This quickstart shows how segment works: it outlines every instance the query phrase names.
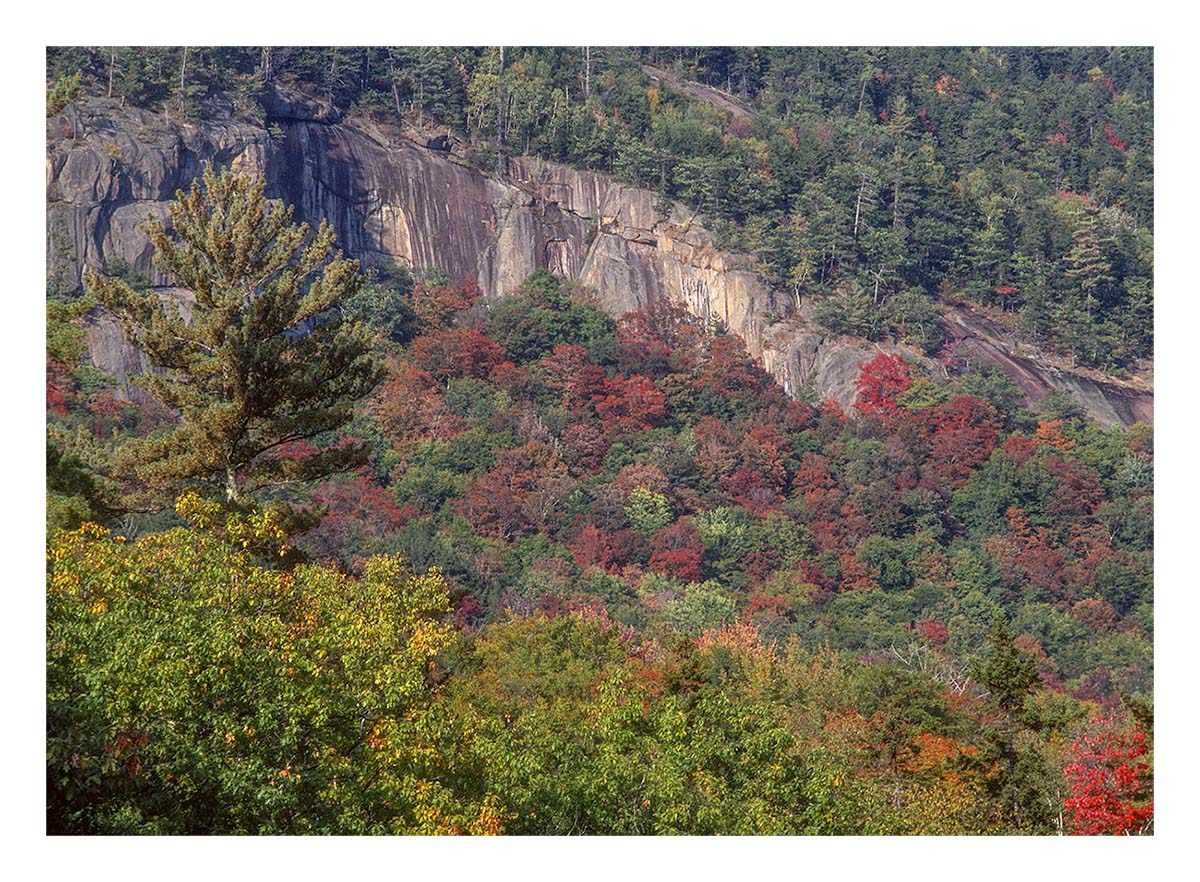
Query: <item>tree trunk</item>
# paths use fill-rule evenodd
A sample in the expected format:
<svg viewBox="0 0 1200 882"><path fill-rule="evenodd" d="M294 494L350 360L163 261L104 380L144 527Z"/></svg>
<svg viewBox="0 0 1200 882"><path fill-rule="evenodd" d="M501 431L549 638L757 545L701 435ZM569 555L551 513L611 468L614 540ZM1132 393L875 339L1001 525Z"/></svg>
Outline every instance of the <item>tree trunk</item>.
<svg viewBox="0 0 1200 882"><path fill-rule="evenodd" d="M185 118L186 114L186 95L185 91L186 77L186 72L188 53L188 47L184 47L181 66L180 79L179 111L181 120Z"/></svg>
<svg viewBox="0 0 1200 882"><path fill-rule="evenodd" d="M867 176L864 171L861 175L861 181L856 200L855 214L853 232L854 239L857 239L860 218L860 214L863 196L867 182Z"/></svg>
<svg viewBox="0 0 1200 882"><path fill-rule="evenodd" d="M111 99L113 90L115 63L115 47L111 47L110 56L110 65L108 81L107 97Z"/></svg>
<svg viewBox="0 0 1200 882"><path fill-rule="evenodd" d="M237 483L236 470L233 465L227 465L226 470L226 493L227 501L233 503L237 503L239 495Z"/></svg>

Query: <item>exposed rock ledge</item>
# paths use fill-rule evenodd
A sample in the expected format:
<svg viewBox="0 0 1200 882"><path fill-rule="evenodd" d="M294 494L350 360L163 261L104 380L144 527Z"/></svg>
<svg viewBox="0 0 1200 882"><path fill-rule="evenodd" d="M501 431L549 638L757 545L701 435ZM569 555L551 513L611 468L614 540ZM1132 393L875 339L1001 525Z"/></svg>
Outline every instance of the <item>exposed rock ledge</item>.
<svg viewBox="0 0 1200 882"><path fill-rule="evenodd" d="M512 159L506 176L491 175L405 139L390 140L368 126L345 121L319 103L278 95L268 103L269 121L283 130L278 139L262 127L231 121L184 123L101 100L81 101L47 123L48 266L77 283L84 266L103 270L116 257L153 276L150 245L139 228L148 216L166 218L166 203L210 161L264 174L270 194L296 205L298 220L332 222L346 251L370 265L395 258L421 268L442 267L455 277L475 276L487 295L508 292L535 269L544 267L593 287L600 304L615 315L641 307L659 297L670 297L701 317L717 314L792 395L809 386L818 397L851 403L858 364L880 351L913 350L833 335L815 324L789 293L774 291L754 272L749 257L719 250L694 213L678 203L661 216L656 193L527 156ZM1153 391L1057 368L1033 355L1011 355L1006 332L964 308L947 316L947 328L976 360L997 365L1016 381L1032 403L1054 389L1066 389L1096 419L1107 424L1152 421ZM94 363L123 380L136 371L137 355L129 352L112 323L99 318L88 336Z"/></svg>

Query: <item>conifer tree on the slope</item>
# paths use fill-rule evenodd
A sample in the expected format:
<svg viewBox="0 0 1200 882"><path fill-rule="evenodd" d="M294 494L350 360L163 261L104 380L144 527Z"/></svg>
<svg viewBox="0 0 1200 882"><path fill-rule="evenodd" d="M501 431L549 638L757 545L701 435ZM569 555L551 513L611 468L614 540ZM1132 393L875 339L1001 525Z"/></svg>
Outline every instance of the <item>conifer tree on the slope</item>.
<svg viewBox="0 0 1200 882"><path fill-rule="evenodd" d="M226 170L218 175L210 169L170 206L174 237L156 220L146 225L159 271L196 297L187 321L176 307L165 308L154 291L138 293L121 279L92 277L88 280L102 304L119 319L128 338L140 347L155 370L137 380L154 397L180 415L178 424L163 432L126 442L116 455L117 470L152 491L174 491L191 482L211 483L231 502L271 485L314 478L359 465L367 455L364 447L345 444L299 461L275 455L284 445L339 428L351 418L353 403L370 392L383 374L372 356L374 335L362 321L342 319L337 309L363 282L358 263L335 252L335 233L325 221L313 236L306 225L292 224L292 208L266 199L262 182Z"/></svg>
<svg viewBox="0 0 1200 882"><path fill-rule="evenodd" d="M1003 617L999 616L989 640L990 653L985 661L974 664L974 677L986 691L985 703L999 712L998 724L992 731L993 749L983 751L982 759L1003 759L1000 768L989 774L988 785L998 804L1007 815L1005 823L1024 832L1047 832L1045 814L1048 803L1043 778L1044 768L1037 751L1017 747L1023 729L1027 698L1041 685L1034 658L1019 648Z"/></svg>

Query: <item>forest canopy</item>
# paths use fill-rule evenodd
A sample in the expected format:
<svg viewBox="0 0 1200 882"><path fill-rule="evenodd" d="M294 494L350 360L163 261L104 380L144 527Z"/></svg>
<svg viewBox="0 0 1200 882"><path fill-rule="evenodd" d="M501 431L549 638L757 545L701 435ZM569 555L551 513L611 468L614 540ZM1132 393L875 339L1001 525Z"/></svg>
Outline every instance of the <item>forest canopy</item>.
<svg viewBox="0 0 1200 882"><path fill-rule="evenodd" d="M729 248L753 254L763 275L779 287L830 297L819 318L833 329L874 339L894 333L935 351L942 341L928 330L938 302L957 297L1015 314L1027 335L1087 366L1128 371L1153 352L1153 51L1137 47L856 48L336 47L52 48L47 55L51 110L72 94L105 95L186 118L230 110L263 121L262 91L275 85L303 90L346 111L443 128L481 168L503 168L503 155L530 154L613 175L699 209Z"/></svg>
<svg viewBox="0 0 1200 882"><path fill-rule="evenodd" d="M396 263L361 277L324 227L309 237L249 179L212 173L177 199L198 232L187 254L188 226L154 232L177 283L204 288L215 309L197 325L172 321L144 278L117 263L90 284L151 349L172 333L200 344L183 373L146 384L168 395L132 400L89 362L84 322L96 299L62 297L48 278L47 407L47 830L65 834L1144 834L1153 832L1154 431L1144 424L1100 426L1062 394L1031 406L1003 373L863 348L852 405L786 394L735 334L664 299L620 316L605 313L585 286L540 269L512 290L485 297L476 281ZM612 174L692 204L775 283L820 299L820 320L858 336L906 336L936 354L931 313L961 295L1087 365L1133 369L1152 349L1152 52L1138 49L113 48L51 49L48 55L48 113L65 113L81 94L192 119L232 113L269 124L259 100L270 87L301 89L348 112L449 133L461 158L491 170L525 152ZM243 473L162 468L161 441L222 426L260 375L277 380L287 412L245 412L287 424L243 462ZM248 288L217 269L274 253L277 283ZM152 473L166 507L131 504ZM214 359L221 344L240 356L254 342L269 360ZM351 372L348 389L320 379L337 362ZM144 463L130 475L104 467L125 455ZM316 351L346 332L338 359ZM278 375L299 353L307 374Z"/></svg>

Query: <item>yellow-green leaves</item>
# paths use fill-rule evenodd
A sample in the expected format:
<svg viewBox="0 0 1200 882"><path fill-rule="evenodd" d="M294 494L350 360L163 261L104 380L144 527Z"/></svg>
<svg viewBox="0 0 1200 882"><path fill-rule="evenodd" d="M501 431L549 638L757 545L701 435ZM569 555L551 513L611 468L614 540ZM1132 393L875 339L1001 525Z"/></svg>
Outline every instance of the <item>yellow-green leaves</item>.
<svg viewBox="0 0 1200 882"><path fill-rule="evenodd" d="M282 573L255 564L255 556L283 537L269 512L225 517L195 497L184 497L177 508L193 525L131 542L93 524L57 536L48 552L47 637L48 715L47 747L52 829L65 832L124 832L131 816L145 832L399 832L425 826L415 819L423 780L440 775L435 757L417 760L434 656L450 641L448 592L439 573L414 574L399 556L372 559L361 579L313 565ZM464 831L476 820L486 828L500 816L473 804L462 809Z"/></svg>

